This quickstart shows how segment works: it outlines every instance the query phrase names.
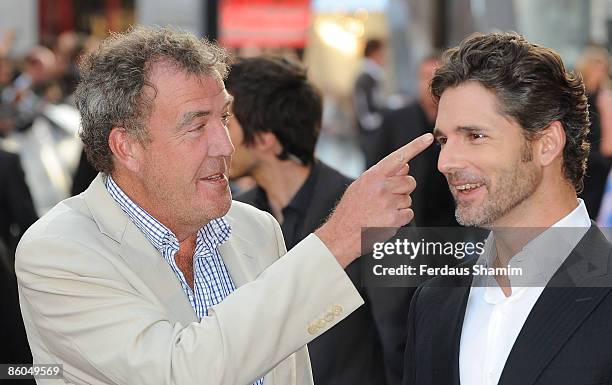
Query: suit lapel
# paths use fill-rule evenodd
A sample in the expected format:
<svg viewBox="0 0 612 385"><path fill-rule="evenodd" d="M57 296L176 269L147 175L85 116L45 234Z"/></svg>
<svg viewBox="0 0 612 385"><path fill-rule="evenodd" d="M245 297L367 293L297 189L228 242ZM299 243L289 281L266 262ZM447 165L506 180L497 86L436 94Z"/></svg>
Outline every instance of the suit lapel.
<svg viewBox="0 0 612 385"><path fill-rule="evenodd" d="M499 381L499 385L522 384L534 384L541 373L566 342L610 291L608 268L608 262L611 246L597 227L593 225L562 265L542 293L529 315L510 353Z"/></svg>
<svg viewBox="0 0 612 385"><path fill-rule="evenodd" d="M225 244L219 245L218 249L226 266L236 288L241 286L255 279L259 273L259 271L256 267L255 258L240 251L236 239L239 237L232 233Z"/></svg>
<svg viewBox="0 0 612 385"><path fill-rule="evenodd" d="M184 325L198 321L197 316L182 287L178 279L167 262L150 243L139 229L129 220L121 244L119 254L130 267L164 305L169 311L173 318L178 320Z"/></svg>
<svg viewBox="0 0 612 385"><path fill-rule="evenodd" d="M232 229L230 237L225 243L218 246L219 251L235 286L239 287L251 281L255 280L260 273L271 264L278 259L278 254L262 255L260 253L252 254L252 250L261 250L261 245L256 244L253 240L257 240L258 234L251 234L251 237L244 237L248 229L237 215L237 211L233 208L237 205L233 202L232 207L225 217Z"/></svg>
<svg viewBox="0 0 612 385"><path fill-rule="evenodd" d="M451 308L447 314L451 315L450 323L456 327L447 329L450 334L449 339L452 362L451 370L449 374L451 377L445 383L456 385L460 385L460 371L459 358L461 337L463 324L468 300L470 292L472 278L471 275L468 277L457 277L457 288L452 291L451 297L449 303ZM448 357L439 356L434 358L438 362L443 359L448 361ZM471 270L475 260L466 264ZM442 350L435 350L440 353Z"/></svg>
<svg viewBox="0 0 612 385"><path fill-rule="evenodd" d="M442 308L437 314L444 314L445 318L447 317L449 327L444 327L436 328L438 332L434 343L439 344L439 347L433 349L433 353L432 362L441 364L448 363L447 370L439 370L435 372L434 383L460 385L459 366L459 354L462 329L467 302L470 291L470 285L461 287L453 287L448 290L449 295ZM440 348L445 345L447 348Z"/></svg>
<svg viewBox="0 0 612 385"><path fill-rule="evenodd" d="M101 232L119 243L119 254L130 268L165 306L174 318L185 324L197 321L197 317L176 276L166 261L150 243L139 229L133 224L107 192L101 174L94 181L84 194L84 198Z"/></svg>
<svg viewBox="0 0 612 385"><path fill-rule="evenodd" d="M442 322L447 326L437 327L432 327L433 335L424 337L426 342L431 347L424 347L433 353L426 359L432 362L425 364L433 369L431 380L433 384L460 385L459 366L459 357L461 336L465 313L470 291L472 276L464 276L444 277L432 290L439 291L440 301L431 304L430 317L424 318L425 327ZM475 260L461 264L460 266L471 268ZM443 314L444 320L438 319Z"/></svg>
<svg viewBox="0 0 612 385"><path fill-rule="evenodd" d="M348 185L346 177L340 178L337 172L319 160L316 160L313 168L313 172L316 168L317 173L313 191L316 196L311 200L303 222L298 232L296 239L302 239L322 225L343 194Z"/></svg>

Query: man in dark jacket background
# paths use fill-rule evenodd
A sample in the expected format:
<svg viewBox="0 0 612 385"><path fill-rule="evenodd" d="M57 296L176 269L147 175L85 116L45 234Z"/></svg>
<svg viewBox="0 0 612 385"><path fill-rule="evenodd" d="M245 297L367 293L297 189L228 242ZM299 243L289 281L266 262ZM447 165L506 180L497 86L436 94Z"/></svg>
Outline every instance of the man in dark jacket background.
<svg viewBox="0 0 612 385"><path fill-rule="evenodd" d="M322 102L320 92L307 80L306 71L301 65L279 57L259 57L240 60L232 66L225 86L234 99L229 125L231 141L236 148L230 172L232 178L251 176L258 186L234 198L273 214L281 225L286 244L289 249L323 223L352 180L314 157L314 152L321 126ZM401 378L407 310L412 292L411 288L361 288L361 258L346 267L346 271L365 301L364 305L340 324L308 344L315 384L323 385L366 384L378 385L398 384Z"/></svg>
<svg viewBox="0 0 612 385"><path fill-rule="evenodd" d="M419 65L417 94L415 100L402 108L385 111L383 122L372 142L374 156L365 167L370 167L388 154L417 137L434 129L437 112L437 106L428 88L435 70L439 63L439 54L432 54L423 59ZM431 146L412 160L410 164L411 173L418 182L417 186L413 195L413 208L415 213L414 224L421 227L457 226L454 213L454 202L445 178L437 169L437 163L440 152L439 146Z"/></svg>
<svg viewBox="0 0 612 385"><path fill-rule="evenodd" d="M29 226L38 219L18 155L0 149L0 291L2 298L0 302L0 337L2 341L2 347L0 351L0 363L31 363L32 359L18 303L17 286L14 268L14 255L16 246L21 236ZM24 383L35 383L33 381ZM4 383L1 378L0 383Z"/></svg>

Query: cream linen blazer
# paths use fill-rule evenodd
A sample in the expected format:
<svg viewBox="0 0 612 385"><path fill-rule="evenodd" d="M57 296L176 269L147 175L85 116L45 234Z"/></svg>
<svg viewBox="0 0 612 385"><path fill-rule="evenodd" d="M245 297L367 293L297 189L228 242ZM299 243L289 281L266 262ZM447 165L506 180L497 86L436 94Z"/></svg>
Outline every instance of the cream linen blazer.
<svg viewBox="0 0 612 385"><path fill-rule="evenodd" d="M39 385L60 383L144 385L167 384L248 385L265 375L264 385L300 385L313 383L306 343L343 319L364 302L331 253L313 233L286 254L281 228L270 214L235 201L226 217L232 228L231 237L219 249L237 289L221 303L211 308L209 316L199 322L172 269L119 207L105 189L102 175L98 175L89 188L80 195L61 202L29 229L20 242L16 257L16 269L22 313L35 364L63 363L64 380L38 380Z"/></svg>

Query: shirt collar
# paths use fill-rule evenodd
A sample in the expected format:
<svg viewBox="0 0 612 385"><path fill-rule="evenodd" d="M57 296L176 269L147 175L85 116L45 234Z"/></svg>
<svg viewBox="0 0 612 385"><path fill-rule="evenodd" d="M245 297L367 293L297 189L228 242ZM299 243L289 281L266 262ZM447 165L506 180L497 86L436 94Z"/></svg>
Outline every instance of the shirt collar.
<svg viewBox="0 0 612 385"><path fill-rule="evenodd" d="M207 240L211 248L215 249L218 245L223 244L228 240L231 233L231 227L224 217L216 218L212 220L200 229L198 236L198 243L200 243L200 238L203 240Z"/></svg>
<svg viewBox="0 0 612 385"><path fill-rule="evenodd" d="M590 228L591 222L583 199L578 199L578 206L564 217L530 241L510 260L509 265L522 269L522 275L509 276L510 283L513 288L513 293L515 287L544 287ZM491 266L491 260L496 256L495 241L492 232L485 242L484 253L476 263ZM482 285L487 286L487 293L494 289L499 289L493 277L482 278L486 281L476 281L478 286ZM496 297L489 293L489 297Z"/></svg>
<svg viewBox="0 0 612 385"><path fill-rule="evenodd" d="M312 166L309 174L300 188L291 199L287 206L282 208L282 210L289 208L297 211L302 215L306 214L309 208L313 193L318 177L321 166L319 160L316 160ZM271 213L272 211L266 191L258 185L254 188L255 190L253 201L253 205L259 209Z"/></svg>
<svg viewBox="0 0 612 385"><path fill-rule="evenodd" d="M178 240L171 230L156 219L141 207L130 199L116 183L109 174L105 181L105 187L113 199L117 202L120 207L145 236L154 247L163 255L164 249L170 246L178 248ZM213 219L205 225L198 231L197 244L201 244L204 240L208 240L210 244L213 248L220 244L224 243L228 240L231 233L231 227L224 217Z"/></svg>

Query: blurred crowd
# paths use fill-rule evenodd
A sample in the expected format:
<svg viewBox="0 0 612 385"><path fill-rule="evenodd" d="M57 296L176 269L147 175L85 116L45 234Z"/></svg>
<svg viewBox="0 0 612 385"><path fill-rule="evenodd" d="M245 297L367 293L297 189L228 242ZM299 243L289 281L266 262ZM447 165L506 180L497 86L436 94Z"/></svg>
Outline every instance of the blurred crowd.
<svg viewBox="0 0 612 385"><path fill-rule="evenodd" d="M14 254L19 239L26 229L50 208L61 200L71 195L82 145L78 139L79 115L71 98L79 79L78 61L82 54L96 48L98 40L88 35L72 32L62 33L51 47L37 46L30 48L24 56L15 58L10 55L12 46L17 37L13 31L3 31L0 43L0 284L3 295L0 307L0 337L7 342L0 351L0 362L32 362L20 315L14 268Z"/></svg>
<svg viewBox="0 0 612 385"><path fill-rule="evenodd" d="M85 190L97 172L88 164L78 137L79 117L72 96L79 79L78 64L83 54L95 49L99 43L96 38L75 32L65 32L50 46L34 46L22 57L15 59L9 56L12 42L19 37L5 32L0 45L0 227L0 253L4 286L0 331L8 349L1 349L0 362L27 362L31 360L20 319L13 266L15 248L20 236L36 219L61 200ZM436 106L429 94L428 86L440 57L439 53L424 55L418 68L418 87L403 105L390 107L385 90L385 61L388 54L385 40L373 39L364 44L362 70L356 77L352 98L354 114L354 135L366 167L373 165L387 154L422 134L433 130L436 117ZM266 178L259 174L245 171L233 184L234 193L243 200L271 211L283 226L284 233L291 236L287 246L295 244L310 231L298 231L298 224L312 207L326 206L311 224L316 227L327 215L350 180L310 158L320 132L326 133L325 120L310 116L314 122L308 133L285 133L283 138L277 138L280 146L287 146L292 135L297 142L307 137L310 144L303 158L289 151L285 160L294 161L297 168L290 175L304 175L290 191L282 190L285 197L277 201L274 192L266 189ZM610 77L609 53L602 47L592 46L586 48L575 69L582 74L589 99L591 126L590 138L591 148L584 188L581 194L591 217L604 226L612 225L612 179L609 175L612 162L612 83ZM433 146L413 160L410 167L419 184L413 196L416 226L456 226L453 201L444 178L437 170L438 147ZM331 198L319 192L315 179L321 175L339 175L324 184L328 187L339 181L338 193ZM334 155L334 138L326 143L322 157ZM251 164L245 158L253 148L252 140L240 154L243 164ZM313 197L305 201L297 194L304 186ZM240 85L228 85L229 92L240 94ZM401 307L407 310L410 294L402 299ZM395 374L383 373L391 384ZM314 358L313 367L324 366ZM249 97L236 96L237 103ZM295 205L296 214L287 209ZM310 174L312 170L318 170L319 175ZM344 338L340 333L336 338L340 341ZM365 297L378 295L366 292ZM309 111L302 121L308 121ZM235 69L230 76L238 76ZM275 63L281 68L287 64Z"/></svg>

